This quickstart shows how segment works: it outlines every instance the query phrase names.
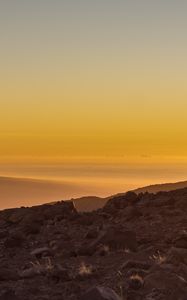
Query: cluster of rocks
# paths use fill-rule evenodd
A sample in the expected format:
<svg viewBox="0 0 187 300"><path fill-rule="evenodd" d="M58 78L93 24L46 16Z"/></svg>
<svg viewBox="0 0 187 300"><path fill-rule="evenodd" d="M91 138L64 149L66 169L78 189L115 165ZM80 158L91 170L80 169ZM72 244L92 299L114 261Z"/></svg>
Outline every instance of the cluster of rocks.
<svg viewBox="0 0 187 300"><path fill-rule="evenodd" d="M43 205L35 207L4 210L0 212L0 300L148 300L187 300L187 189L168 192L161 192L155 195L146 193L137 195L133 192L129 192L122 196L117 196L109 200L103 208L90 213L77 212L72 201L63 201L50 205Z"/></svg>

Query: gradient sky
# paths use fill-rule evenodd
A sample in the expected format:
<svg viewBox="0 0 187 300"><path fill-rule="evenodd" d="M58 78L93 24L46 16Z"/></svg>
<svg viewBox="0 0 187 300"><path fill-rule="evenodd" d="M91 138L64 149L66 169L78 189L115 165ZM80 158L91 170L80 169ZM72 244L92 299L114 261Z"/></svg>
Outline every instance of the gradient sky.
<svg viewBox="0 0 187 300"><path fill-rule="evenodd" d="M4 168L13 161L32 163L35 159L39 165L44 161L62 161L66 164L79 166L80 161L90 161L89 168L102 163L128 165L128 169L137 163L143 168L151 165L151 175L159 165L161 170L157 174L157 180L184 179L185 167L187 163L187 120L186 116L187 106L187 37L186 33L187 23L187 2L183 0L146 0L46 0L7 0L0 2L0 86L0 160ZM163 176L162 165L170 166L167 174ZM81 169L78 175L73 177L82 176ZM103 167L105 176L108 171ZM119 172L119 176L123 181L123 177ZM8 173L3 169L2 174Z"/></svg>

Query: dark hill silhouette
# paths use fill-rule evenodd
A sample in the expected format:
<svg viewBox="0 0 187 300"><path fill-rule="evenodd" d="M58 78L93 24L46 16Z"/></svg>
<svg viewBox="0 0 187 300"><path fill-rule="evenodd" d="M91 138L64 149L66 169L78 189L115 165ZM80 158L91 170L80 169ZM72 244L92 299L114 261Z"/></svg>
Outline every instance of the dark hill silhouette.
<svg viewBox="0 0 187 300"><path fill-rule="evenodd" d="M136 189L133 191L135 192L139 194L139 193L143 193L147 192L152 193L156 193L160 191L170 191L180 189L186 188L187 186L187 181L183 181L181 182L171 183L157 184L144 187Z"/></svg>
<svg viewBox="0 0 187 300"><path fill-rule="evenodd" d="M71 199L74 203L78 211L85 211L83 212L89 211L93 211L104 206L105 203L107 202L108 198L102 198L94 196L87 196L79 198L73 199Z"/></svg>

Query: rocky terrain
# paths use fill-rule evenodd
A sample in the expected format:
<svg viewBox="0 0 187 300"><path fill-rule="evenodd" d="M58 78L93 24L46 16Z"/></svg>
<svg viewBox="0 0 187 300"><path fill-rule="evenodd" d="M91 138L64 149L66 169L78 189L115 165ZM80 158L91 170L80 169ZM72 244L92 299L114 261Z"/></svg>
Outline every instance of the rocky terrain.
<svg viewBox="0 0 187 300"><path fill-rule="evenodd" d="M119 194L111 196L105 198L95 197L88 197L90 196L78 198L73 200L76 206L77 210L82 211L91 211L103 207L108 200L112 197L112 198L118 196L122 196L126 193L119 193ZM171 183L167 183L151 185L139 188L138 188L132 191L138 194L147 192L156 194L157 193L161 191L170 191L174 190L187 188L187 181L180 181L182 182Z"/></svg>
<svg viewBox="0 0 187 300"><path fill-rule="evenodd" d="M124 195L114 197L107 202L103 208L93 212L81 213L76 211L73 202L59 202L53 205L43 205L30 208L9 209L0 212L0 300L120 300L187 300L187 189L152 194L146 193L138 195L130 191Z"/></svg>
<svg viewBox="0 0 187 300"><path fill-rule="evenodd" d="M180 181L182 182L170 183L156 184L143 187L133 190L138 194L141 193L149 192L150 193L157 193L161 191L170 191L174 190L187 188L187 181Z"/></svg>

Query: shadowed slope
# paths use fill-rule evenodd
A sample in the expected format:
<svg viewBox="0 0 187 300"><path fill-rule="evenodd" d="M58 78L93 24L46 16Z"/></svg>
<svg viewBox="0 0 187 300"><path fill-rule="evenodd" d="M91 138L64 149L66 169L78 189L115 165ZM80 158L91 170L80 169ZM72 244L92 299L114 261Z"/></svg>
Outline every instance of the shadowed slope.
<svg viewBox="0 0 187 300"><path fill-rule="evenodd" d="M82 211L86 212L96 210L99 208L103 207L109 198L102 198L94 196L90 196L86 197L83 197L75 199L71 199L73 200L78 211Z"/></svg>

